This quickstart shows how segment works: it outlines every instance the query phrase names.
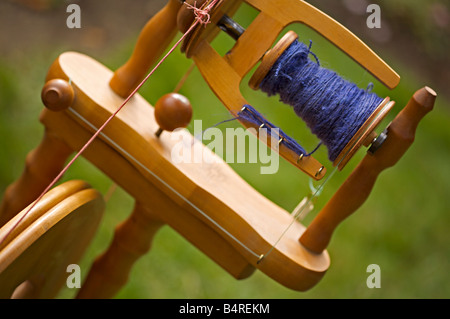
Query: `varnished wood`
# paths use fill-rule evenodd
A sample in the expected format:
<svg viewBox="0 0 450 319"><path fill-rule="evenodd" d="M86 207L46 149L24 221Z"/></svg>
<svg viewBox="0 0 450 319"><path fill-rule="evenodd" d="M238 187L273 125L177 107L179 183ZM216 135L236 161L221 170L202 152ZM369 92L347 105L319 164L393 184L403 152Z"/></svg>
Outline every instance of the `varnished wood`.
<svg viewBox="0 0 450 319"><path fill-rule="evenodd" d="M120 96L124 98L128 97L131 93L146 76L150 67L155 64L172 40L177 32L177 15L181 5L181 1L177 0L170 0L162 10L152 17L142 30L133 53L128 61L116 71L111 79L110 84L111 88Z"/></svg>
<svg viewBox="0 0 450 319"><path fill-rule="evenodd" d="M193 111L192 106L189 100L184 96L180 94L176 93L169 93L164 95L156 102L154 111L155 119L160 128L159 132L163 130L171 132L179 128L184 128L188 126L192 118ZM158 137L161 134L157 134Z"/></svg>
<svg viewBox="0 0 450 319"><path fill-rule="evenodd" d="M420 121L426 114L432 110L436 96L436 94L432 89L425 87L415 93L404 109L397 115L388 128L387 138L381 147L373 154L367 154L322 210L315 218L309 226L305 233L300 237L300 242L309 249L317 253L323 251L327 246L336 227L346 218L356 211L367 199L379 174L387 168L396 164L410 146L414 140L416 129Z"/></svg>
<svg viewBox="0 0 450 319"><path fill-rule="evenodd" d="M193 35L185 45L188 57L193 56L197 50L197 46L203 41L211 41L218 31L214 24L225 14L232 16L238 7L244 2L249 4L260 12L238 41L232 51L227 56L235 70L240 74L246 74L263 56L268 49L267 42L273 43L282 30L292 23L303 23L319 33L352 58L388 87L392 89L398 85L400 78L398 74L363 42L350 31L335 20L313 6L302 0L228 0L219 2L217 10L212 12L213 20L204 30L199 26Z"/></svg>
<svg viewBox="0 0 450 319"><path fill-rule="evenodd" d="M160 220L155 220L151 213L147 211L150 209L137 203L130 217L121 224L117 226L113 240L107 251L98 257L93 264L85 281L85 282L76 297L80 299L90 299L95 298L100 299L111 298L115 296L126 283L132 267L136 261L150 250L151 243L155 234L163 224Z"/></svg>
<svg viewBox="0 0 450 319"><path fill-rule="evenodd" d="M375 130L382 122L395 105L395 101L392 101L387 97L380 103L374 111L367 119L350 140L337 157L333 163L333 165L338 167L339 171L343 169L357 151L365 144L367 144L370 139L373 141L374 137L376 134Z"/></svg>
<svg viewBox="0 0 450 319"><path fill-rule="evenodd" d="M187 32L190 27L194 22L196 17L194 11L191 6L190 8L188 5L198 8L202 8L203 6L207 1L208 0L187 0L185 1L184 1L182 6L178 12L177 17L177 26L179 30L183 33Z"/></svg>
<svg viewBox="0 0 450 319"><path fill-rule="evenodd" d="M193 58L198 68L207 82L210 86L212 90L235 117L245 104L249 104L242 95L239 89L239 85L242 79L230 66L227 61L220 56L210 45L207 41L203 41L199 46ZM307 174L312 178L316 180L320 180L325 176L326 170L322 164L312 156L306 156L299 160L299 155L281 143L278 150L280 155L289 162ZM241 124L247 128L251 127L258 129L254 124L242 121ZM263 142L268 143L267 139L262 139ZM216 74L221 74L220 78Z"/></svg>
<svg viewBox="0 0 450 319"><path fill-rule="evenodd" d="M34 208L30 211L28 215L17 224L17 221L21 219L17 214L1 227L3 235L9 232L9 235L0 237L0 249L4 248L23 231L44 214L48 211L53 208L54 205L60 202L67 197L74 194L79 191L86 189L90 186L86 183L81 181L69 181L57 187L57 190L52 190L38 202ZM24 215L23 211L27 208L25 206L20 214ZM28 208L31 204L31 201L30 205L26 205ZM16 222L12 222L13 218Z"/></svg>
<svg viewBox="0 0 450 319"><path fill-rule="evenodd" d="M328 253L312 254L298 243L298 237L305 229L302 225L294 221L293 225L268 257L258 264L259 255L267 252L292 222L292 217L285 211L254 190L224 162L203 145L194 145L190 143L181 143L188 148L200 148L203 154L215 160L198 164L192 163L176 163L171 156L171 151L182 137L193 142L193 137L185 131L164 134L158 139L154 134L158 126L154 119L153 108L138 94L130 102L106 128L100 138L131 164L140 174L146 184L150 184L159 189L169 198L188 212L184 217L175 209L160 210L159 218L193 241L214 260L221 260L227 269L241 269L244 275L249 275L248 267L242 267L241 258L230 258L230 253L242 256L247 264L257 268L284 285L293 289L302 290L308 289L320 280L329 265ZM71 78L77 89L77 98L72 108L64 112L88 132L94 130L78 116L79 114L97 128L121 102L121 98L114 94L106 84L112 72L89 57L75 53L65 53L59 57L50 70L48 77ZM114 156L102 156L92 145L91 152L85 153L86 157L103 170L120 185L127 189L126 185L137 181L124 174L124 169L116 165L112 167ZM61 114L48 111L43 114L43 123L69 144L75 142L82 146L81 133L73 134L76 130L68 124ZM130 194L145 206L155 206L154 199L141 187L133 190ZM192 227L200 222L217 234L215 242L214 236L203 241L204 232ZM223 245L219 238L231 245L235 251L216 249L215 245ZM240 241L234 240L229 234ZM254 218L257 211L258 218Z"/></svg>
<svg viewBox="0 0 450 319"><path fill-rule="evenodd" d="M220 0L213 6L213 0L206 0L201 8L209 7L209 24L198 24L192 32L186 36L181 47L181 51L185 53L188 58L192 58L194 52L198 43L204 40L211 41L216 37L220 30L217 25L224 14L231 16L238 10L242 3L241 1L228 1ZM185 15L190 16L185 12L192 9L188 9L184 5L179 14L184 16ZM186 25L179 18L179 27L181 30L185 29Z"/></svg>
<svg viewBox="0 0 450 319"><path fill-rule="evenodd" d="M396 88L400 80L399 75L370 48L350 31L337 21L303 0L279 0L275 1L267 0L246 0L247 3L269 16L275 21L283 25L283 28L292 23L302 23L306 25L319 33L331 42L363 67L390 89ZM265 27L272 32L276 32L276 30L271 30L270 25Z"/></svg>
<svg viewBox="0 0 450 319"><path fill-rule="evenodd" d="M54 298L65 283L68 276L67 267L72 264L77 264L93 236L99 224L105 204L100 194L83 181L70 181L56 187L46 194L30 213L25 209L14 217L0 229L0 238L3 239L7 235L0 248L0 298Z"/></svg>
<svg viewBox="0 0 450 319"><path fill-rule="evenodd" d="M42 101L46 107L53 111L59 111L64 110L71 106L74 99L74 92L72 87L68 82L61 79L55 79L46 83L43 88L41 93L41 97Z"/></svg>
<svg viewBox="0 0 450 319"><path fill-rule="evenodd" d="M333 165L338 167L341 171L363 144L367 148L377 136L375 130L381 123L396 104L387 97L377 106L373 112L362 125L355 134L345 146L333 162ZM298 37L294 32L290 31L270 50L264 55L261 63L252 76L249 82L249 86L253 89L257 90L264 79L274 64L283 53Z"/></svg>
<svg viewBox="0 0 450 319"><path fill-rule="evenodd" d="M24 170L21 176L12 184L5 191L0 208L0 226L3 225L19 212L36 199L52 180L62 169L67 159L73 151L71 148L66 145L63 141L53 134L46 131L41 142L38 147L30 152L27 156Z"/></svg>
<svg viewBox="0 0 450 319"><path fill-rule="evenodd" d="M263 57L260 64L253 74L249 82L249 87L254 90L258 90L261 83L275 63L289 46L296 40L298 39L298 35L292 31L287 32L273 48L267 51L267 52Z"/></svg>
<svg viewBox="0 0 450 319"><path fill-rule="evenodd" d="M222 267L234 277L239 279L246 278L252 273L253 269L237 251L222 237L200 220L191 215L183 206L181 201L174 201L150 182L128 159L101 140L97 138L83 155L130 194L138 201L146 203L156 211L160 212L159 217L162 222L168 224ZM44 125L50 130L56 132L73 150L79 150L92 133L86 129L66 114L57 114L53 112L44 111L41 118ZM208 252L219 250L222 254L212 254Z"/></svg>
<svg viewBox="0 0 450 319"><path fill-rule="evenodd" d="M399 83L399 76L380 58L366 45L347 29L330 17L304 1L284 0L280 1L258 0L231 0L218 2L211 12L211 23L205 27L199 25L185 41L183 49L188 57L192 57L203 76L217 96L234 116L245 104L249 104L242 96L239 89L243 77L262 59L262 67L258 68L250 83L252 87L257 87L264 76L282 50L286 48L294 39L290 32L274 49L269 50L283 29L292 23L303 23L320 33L360 64L391 89ZM260 11L247 29L239 38L233 48L223 57L219 56L209 44L219 31L216 24L226 14L231 16L244 1ZM325 167L312 156L304 157L299 161L299 155L293 152L281 143L279 150L280 155L292 164L316 180L322 179L326 172ZM345 150L337 164L341 170L362 143L357 142L350 145L350 151ZM240 121L246 127L255 127L250 123ZM219 68L221 77L214 75Z"/></svg>
<svg viewBox="0 0 450 319"><path fill-rule="evenodd" d="M83 156L101 170L131 195L137 203L130 217L117 227L113 241L105 253L97 258L78 298L106 298L114 296L124 284L134 262L149 250L154 235L164 223L174 229L237 279L246 278L258 269L286 287L301 291L309 289L320 280L331 263L326 248L335 227L365 201L379 173L387 167L395 164L412 142L418 122L431 109L434 98L431 89L420 90L390 126L389 137L375 155L367 155L326 206L307 229L284 210L253 189L222 160L197 141L185 130L154 136L159 127L153 107L137 94L84 152ZM45 108L40 118L47 130L43 142L32 154L22 178L8 190L0 212L0 218L6 221L36 197L59 171L69 154L80 149L89 138L122 103L173 38L178 23L184 31L192 19L192 11L178 11L182 3L177 0L170 0L164 9L148 22L129 61L115 73L89 57L75 52L63 53L51 66L46 81L70 81L75 96L58 113ZM211 25L198 27L185 41L183 48L188 57L192 57L211 88L234 116L247 103L238 90L242 79L262 58L279 50L268 52L281 31L290 23L301 22L318 31L362 65L389 87L394 87L399 81L398 75L363 43L341 25L304 1L290 0L246 0L261 12L238 40L233 48L225 57L221 57L209 44L219 31L216 24L224 14L232 15L244 1L222 0L211 13ZM298 158L297 153L281 148L282 156L317 180L326 175L322 165L312 157ZM197 163L192 159L189 163L174 160L173 151L192 151L198 149L210 160ZM40 283L29 279L16 292L17 296L34 296ZM374 137L368 128L356 143L366 144ZM11 234L18 237L27 226L21 223ZM58 237L48 237L54 242L71 238L58 232ZM56 222L57 228L64 229L66 223ZM23 221L29 221L37 213L33 213ZM58 272L64 263L58 260ZM95 198L96 191L88 190ZM13 241L5 241L4 245L10 245Z"/></svg>

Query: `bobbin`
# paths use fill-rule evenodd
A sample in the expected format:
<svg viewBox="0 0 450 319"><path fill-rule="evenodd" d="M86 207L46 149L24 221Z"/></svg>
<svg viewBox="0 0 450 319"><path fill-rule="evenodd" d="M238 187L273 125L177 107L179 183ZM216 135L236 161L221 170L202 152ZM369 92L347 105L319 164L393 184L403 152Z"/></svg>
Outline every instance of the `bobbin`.
<svg viewBox="0 0 450 319"><path fill-rule="evenodd" d="M337 166L341 171L361 146L370 147L377 139L377 134L375 130L385 118L387 114L391 111L396 102L390 100L387 96L376 108L372 114L367 119L348 143L333 162L333 166ZM258 90L261 83L271 69L274 64L278 59L291 44L298 39L298 35L294 31L290 31L285 34L275 46L266 53L262 59L260 64L252 76L249 81L249 85L253 90Z"/></svg>
<svg viewBox="0 0 450 319"><path fill-rule="evenodd" d="M293 23L302 23L310 27L322 35L356 61L389 88L394 88L399 82L399 75L393 70L365 44L346 28L324 13L304 1L294 0L281 0L277 1L263 0L222 0L217 2L210 12L210 23L206 25L198 25L183 43L182 50L188 57L193 59L204 78L214 92L232 114L236 115L243 105L249 104L241 94L239 87L243 77L259 63L261 59L266 60L262 67L258 68L257 72L273 63L290 42L296 40L290 32L287 39L280 41L275 50L271 49L277 38L286 27ZM247 3L260 12L246 30L240 30L235 45L223 57L212 48L210 43L221 30L220 25L224 18L232 17L243 3ZM342 169L361 144L368 144L368 140L374 137L372 133L374 128L384 117L393 105L387 98L377 109L373 115L362 127L355 137L343 151L335 165ZM326 171L321 164L311 156L303 156L299 161L299 154L294 154L281 144L279 151L281 156L316 180L320 179L325 175ZM187 6L183 6L178 13L178 25L181 31L185 30L194 19L194 13ZM211 0L197 1L198 7L213 4ZM244 126L249 127L248 123L241 122ZM186 1L192 5L194 1Z"/></svg>

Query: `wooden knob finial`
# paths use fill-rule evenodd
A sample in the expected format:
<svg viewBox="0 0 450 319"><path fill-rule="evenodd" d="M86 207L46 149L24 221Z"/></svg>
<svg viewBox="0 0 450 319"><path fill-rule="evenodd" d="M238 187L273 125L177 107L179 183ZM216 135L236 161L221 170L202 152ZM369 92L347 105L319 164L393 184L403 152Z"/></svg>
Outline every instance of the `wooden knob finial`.
<svg viewBox="0 0 450 319"><path fill-rule="evenodd" d="M160 128L156 133L156 136L159 137L163 130L168 131L172 131L179 128L187 127L191 120L192 116L192 107L189 100L185 97L177 93L170 93L163 96L156 102L155 109L155 118Z"/></svg>
<svg viewBox="0 0 450 319"><path fill-rule="evenodd" d="M66 109L71 106L74 99L74 91L71 85L67 81L60 79L54 79L47 82L44 86L41 92L41 97L42 101L47 108L53 111L61 111Z"/></svg>

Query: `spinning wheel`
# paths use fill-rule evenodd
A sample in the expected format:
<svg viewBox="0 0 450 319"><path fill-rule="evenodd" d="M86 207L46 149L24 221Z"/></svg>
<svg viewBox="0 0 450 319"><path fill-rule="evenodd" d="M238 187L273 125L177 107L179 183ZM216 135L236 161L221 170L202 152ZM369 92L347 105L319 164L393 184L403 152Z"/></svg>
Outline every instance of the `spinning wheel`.
<svg viewBox="0 0 450 319"><path fill-rule="evenodd" d="M0 235L3 239L8 233L7 238L0 247L0 298L53 298L66 281L68 274L66 270L67 266L78 263L79 259L93 237L102 216L104 205L101 195L84 182L78 181L71 181L60 185L46 194L31 213L26 215L27 210L23 210L0 229Z"/></svg>
<svg viewBox="0 0 450 319"><path fill-rule="evenodd" d="M117 227L115 237L109 249L96 260L78 298L112 297L123 285L135 260L148 251L154 234L164 223L173 228L238 280L248 277L256 268L281 284L295 290L305 291L318 283L331 263L326 249L332 233L339 223L364 203L379 173L397 162L411 144L419 121L432 109L436 93L427 87L416 92L409 103L397 116L382 135L376 136L375 129L394 104L385 98L344 149L335 166L342 168L362 145L370 146L370 152L307 228L283 209L264 197L233 171L224 161L184 130L169 131L186 125L184 120L173 120L173 127L156 121L153 107L139 95L130 96L171 41L177 30L189 31L182 48L195 62L207 83L233 116L237 116L247 103L238 90L242 79L257 63L262 62L250 83L256 88L266 72L296 37L290 33L272 48L273 43L284 28L293 22L302 22L320 32L391 88L399 82L399 76L362 42L338 23L305 2L288 0L200 1L209 13L211 22L203 28L188 7L177 0L170 0L164 9L149 21L143 30L130 60L114 73L92 58L76 52L66 52L59 56L50 68L43 91L44 109L40 118L46 129L43 141L29 156L26 170L20 179L8 189L0 213L1 220L7 221L37 197L58 173L72 152L82 150L82 155L129 193L136 201L135 209L129 219ZM327 173L323 165L311 156L292 151L281 138L278 144L280 155L314 179L321 180ZM237 27L230 18L242 3L249 4L261 12L246 30ZM187 151L198 148L207 160L200 164L175 161L171 155L179 140L190 141L181 147ZM208 44L222 28L237 39L235 46L223 58ZM186 101L175 107L189 109ZM246 127L255 127L251 123L239 120ZM88 147L82 146L94 135ZM181 111L189 119L189 111ZM163 113L171 107L163 106ZM127 107L116 109L125 103Z"/></svg>

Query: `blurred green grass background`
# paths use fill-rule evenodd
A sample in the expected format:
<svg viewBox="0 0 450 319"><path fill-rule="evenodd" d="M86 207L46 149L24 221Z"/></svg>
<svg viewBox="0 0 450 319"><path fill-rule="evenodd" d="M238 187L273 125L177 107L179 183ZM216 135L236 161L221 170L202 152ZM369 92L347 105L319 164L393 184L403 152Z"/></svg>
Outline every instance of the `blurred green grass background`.
<svg viewBox="0 0 450 319"><path fill-rule="evenodd" d="M448 235L450 182L450 105L447 92L438 91L438 99L434 110L420 123L415 143L399 163L381 175L369 199L357 213L348 219L338 228L329 247L332 264L322 281L308 292L295 292L281 286L258 271L247 279L238 282L168 227L164 227L155 238L151 251L137 262L133 269L128 283L116 297L121 298L450 298L450 239ZM26 50L15 50L0 57L0 193L21 174L26 154L38 144L44 129L37 119L41 110L40 93L47 70L58 54L67 50L80 50L92 56L113 69L119 67L128 57L133 47L139 27L106 50L100 50L94 46L81 47L56 39L49 43L37 43ZM383 50L375 50L403 77L400 85L392 91L387 90L358 65L320 36L303 25L294 28L304 42L313 41L313 50L325 66L334 69L363 88L370 82L375 83L375 92L382 96L389 96L397 102L394 110L384 125L404 106L415 91L426 85L434 87L433 78L426 79L404 59L385 55ZM309 194L309 178L282 160L277 175L259 175L259 164L229 164L256 189L286 210L291 211L303 197ZM276 97L268 98L261 93L251 91L243 81L242 89L244 96L274 123L311 150L317 142L299 118L293 117L290 108L279 103ZM95 257L106 249L113 235L114 227L128 216L133 206L133 199L119 188L109 201L101 226L81 265L86 272ZM194 109L194 119L202 119L204 128L229 117L225 109L209 89L198 71L194 70L180 92L190 98ZM161 95L172 91L191 63L177 50L160 68L140 92L153 105ZM84 179L106 195L112 182L84 159L79 159L63 179ZM317 208L304 222L309 223L316 212L332 195L364 154L361 150L342 172L335 174L316 203ZM381 266L381 289L370 289L366 287L367 266L375 263ZM250 7L240 10L236 18L243 26L248 25L255 13ZM222 34L213 44L222 54L230 49L233 42ZM66 14L63 9L52 14L63 15L55 27L64 28ZM332 170L323 149L317 156ZM73 297L73 291L64 288L59 298ZM1 45L15 46L14 30L11 29L10 41ZM81 2L83 14L90 9L87 2ZM234 122L221 127L238 127ZM70 32L85 32L87 28L79 29ZM110 14L110 8L105 10L104 15Z"/></svg>

